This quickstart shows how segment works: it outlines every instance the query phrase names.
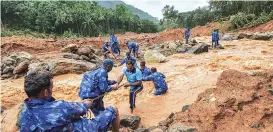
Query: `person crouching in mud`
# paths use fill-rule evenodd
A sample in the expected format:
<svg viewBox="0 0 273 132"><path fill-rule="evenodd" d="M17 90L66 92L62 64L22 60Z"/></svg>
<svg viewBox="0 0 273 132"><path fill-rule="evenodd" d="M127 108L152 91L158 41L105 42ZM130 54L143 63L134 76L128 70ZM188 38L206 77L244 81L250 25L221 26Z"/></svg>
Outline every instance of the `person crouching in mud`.
<svg viewBox="0 0 273 132"><path fill-rule="evenodd" d="M160 95L166 93L166 92L168 89L168 87L166 81L163 79L166 78L165 75L159 72L157 72L157 69L153 67L151 69L152 74L146 77L143 77L142 80L145 81L153 81L154 83L154 84L156 91L155 90L154 95Z"/></svg>
<svg viewBox="0 0 273 132"><path fill-rule="evenodd" d="M125 74L128 82L128 84L125 84L124 87L130 87L129 101L131 110L131 113L133 113L133 109L137 106L135 104L136 98L136 94L143 90L142 79L142 74L140 70L138 68L134 67L134 62L132 60L128 60L126 63L126 67L123 68L121 74L117 80L117 85L119 85L123 79L123 78Z"/></svg>

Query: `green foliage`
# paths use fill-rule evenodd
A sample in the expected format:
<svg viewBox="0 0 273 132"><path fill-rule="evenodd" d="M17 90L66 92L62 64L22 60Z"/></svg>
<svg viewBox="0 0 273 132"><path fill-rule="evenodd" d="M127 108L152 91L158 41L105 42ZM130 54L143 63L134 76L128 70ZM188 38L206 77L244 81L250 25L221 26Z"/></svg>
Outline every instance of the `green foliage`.
<svg viewBox="0 0 273 132"><path fill-rule="evenodd" d="M167 28L179 27L189 27L191 28L200 25L200 26L204 25L209 22L216 21L226 21L231 20L233 29L238 28L256 26L266 22L273 19L273 1L209 1L209 6L196 9L195 10L181 13L174 9L174 6L166 5L162 10L164 18L160 22L161 26Z"/></svg>
<svg viewBox="0 0 273 132"><path fill-rule="evenodd" d="M47 34L54 32L58 34L63 35L69 38L79 36L87 37L92 36L97 36L101 34L108 34L112 32L125 32L129 31L136 32L157 32L158 30L157 24L150 21L145 20L141 20L138 16L134 15L130 10L123 5L117 5L115 9L107 9L98 5L96 2L84 1L2 1L1 4L1 19L3 24L9 28L20 30L26 30L26 29L42 33Z"/></svg>

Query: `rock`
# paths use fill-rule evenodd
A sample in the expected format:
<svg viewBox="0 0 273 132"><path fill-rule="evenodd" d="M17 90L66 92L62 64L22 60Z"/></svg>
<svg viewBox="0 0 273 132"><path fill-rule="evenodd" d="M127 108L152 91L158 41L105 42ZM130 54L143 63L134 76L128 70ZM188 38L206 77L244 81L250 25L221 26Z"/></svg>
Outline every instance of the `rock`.
<svg viewBox="0 0 273 132"><path fill-rule="evenodd" d="M6 107L2 106L1 107L1 113L5 111L6 109Z"/></svg>
<svg viewBox="0 0 273 132"><path fill-rule="evenodd" d="M8 66L10 67L5 67L2 72L1 74L3 74L12 73L14 69L14 67L12 66Z"/></svg>
<svg viewBox="0 0 273 132"><path fill-rule="evenodd" d="M75 53L77 50L78 46L75 44L69 44L60 50L62 51L60 52L68 52Z"/></svg>
<svg viewBox="0 0 273 132"><path fill-rule="evenodd" d="M138 129L133 132L149 132L147 129L143 128L138 128Z"/></svg>
<svg viewBox="0 0 273 132"><path fill-rule="evenodd" d="M184 40L176 40L175 43L176 45L180 46L184 44L183 41Z"/></svg>
<svg viewBox="0 0 273 132"><path fill-rule="evenodd" d="M254 33L252 37L252 39L257 40L270 40L273 36L273 31L272 33L268 32L266 33Z"/></svg>
<svg viewBox="0 0 273 132"><path fill-rule="evenodd" d="M223 46L219 44L219 45L216 46L216 48L220 49L224 49L224 47Z"/></svg>
<svg viewBox="0 0 273 132"><path fill-rule="evenodd" d="M248 39L252 37L253 35L253 33L239 33L238 38L239 39L247 38Z"/></svg>
<svg viewBox="0 0 273 132"><path fill-rule="evenodd" d="M192 43L196 44L198 42L194 39L193 38Z"/></svg>
<svg viewBox="0 0 273 132"><path fill-rule="evenodd" d="M148 128L148 130L149 132L152 131L157 128L156 126L152 126Z"/></svg>
<svg viewBox="0 0 273 132"><path fill-rule="evenodd" d="M88 56L91 52L91 49L88 47L82 47L78 49L77 54L80 55L84 55Z"/></svg>
<svg viewBox="0 0 273 132"><path fill-rule="evenodd" d="M21 127L21 120L22 114L26 109L26 105L25 104L21 104L19 107L19 110L17 118L16 126L19 128Z"/></svg>
<svg viewBox="0 0 273 132"><path fill-rule="evenodd" d="M167 121L165 120L163 120L159 122L158 125L161 126L167 126Z"/></svg>
<svg viewBox="0 0 273 132"><path fill-rule="evenodd" d="M26 61L21 62L19 65L14 68L13 73L13 74L17 74L27 71L28 67L28 66L30 62L29 60L24 60Z"/></svg>
<svg viewBox="0 0 273 132"><path fill-rule="evenodd" d="M253 123L253 125L252 123L250 127L252 128L256 128L257 130L260 126L260 124L256 123Z"/></svg>
<svg viewBox="0 0 273 132"><path fill-rule="evenodd" d="M58 75L70 73L82 73L84 72L93 70L97 66L94 64L89 62L85 62L76 60L66 59L53 59L55 60L51 60L49 64L50 68L50 73L53 75Z"/></svg>
<svg viewBox="0 0 273 132"><path fill-rule="evenodd" d="M157 128L151 131L149 132L164 132L161 128Z"/></svg>
<svg viewBox="0 0 273 132"><path fill-rule="evenodd" d="M185 112L187 109L188 111L188 109L190 105L185 105L184 107L183 105L182 112Z"/></svg>
<svg viewBox="0 0 273 132"><path fill-rule="evenodd" d="M222 38L220 39L226 41L238 40L238 35L237 34L227 33L229 34L224 34Z"/></svg>
<svg viewBox="0 0 273 132"><path fill-rule="evenodd" d="M24 61L29 60L29 61L33 59L33 56L30 54L26 52L22 51L23 52L18 52L12 53L9 57L15 60L16 60L17 64L18 64Z"/></svg>
<svg viewBox="0 0 273 132"><path fill-rule="evenodd" d="M169 127L163 126L159 126L160 129L164 132L166 132L168 128Z"/></svg>
<svg viewBox="0 0 273 132"><path fill-rule="evenodd" d="M184 125L180 123L177 123L173 125L166 131L169 132L194 132L196 129L192 127L186 126L184 126Z"/></svg>
<svg viewBox="0 0 273 132"><path fill-rule="evenodd" d="M216 101L216 98L214 97L210 99L210 102L212 102Z"/></svg>
<svg viewBox="0 0 273 132"><path fill-rule="evenodd" d="M142 119L138 116L133 116L125 115L121 117L120 121L120 125L124 127L128 127L134 130L137 128L141 120Z"/></svg>
<svg viewBox="0 0 273 132"><path fill-rule="evenodd" d="M33 63L29 65L29 69L28 73L35 71L48 71L53 75L58 75L70 73L81 73L92 70L95 68L96 68L96 64L95 64L88 62L78 60L74 60L63 58L59 59L47 60L43 62Z"/></svg>
<svg viewBox="0 0 273 132"><path fill-rule="evenodd" d="M271 88L272 89L268 89L269 92L272 96L273 94L273 89Z"/></svg>
<svg viewBox="0 0 273 132"><path fill-rule="evenodd" d="M177 48L178 46L173 42L169 42L168 47L170 48L168 49L173 49L173 50Z"/></svg>
<svg viewBox="0 0 273 132"><path fill-rule="evenodd" d="M181 47L183 48L178 48L177 51L177 53L184 53L188 51L189 49L190 48Z"/></svg>
<svg viewBox="0 0 273 132"><path fill-rule="evenodd" d="M162 63L167 61L167 58L163 55L157 51L155 50L149 50L145 52L144 57L145 61L148 62Z"/></svg>
<svg viewBox="0 0 273 132"><path fill-rule="evenodd" d="M208 45L203 43L204 44L200 43L202 44L198 44L194 46L189 50L188 49L188 53L199 54L204 52L208 52Z"/></svg>
<svg viewBox="0 0 273 132"><path fill-rule="evenodd" d="M91 61L90 60L90 58L86 57L88 56L82 55L78 58L81 60Z"/></svg>
<svg viewBox="0 0 273 132"><path fill-rule="evenodd" d="M133 132L133 130L129 128L121 128L120 127L119 132Z"/></svg>
<svg viewBox="0 0 273 132"><path fill-rule="evenodd" d="M10 73L8 74L1 75L1 80L5 79L10 78L14 75Z"/></svg>
<svg viewBox="0 0 273 132"><path fill-rule="evenodd" d="M14 66L14 68L17 63L16 60L10 57L3 57L1 63L1 70L3 70L7 67L10 66Z"/></svg>
<svg viewBox="0 0 273 132"><path fill-rule="evenodd" d="M80 58L80 56L76 54L70 53L63 53L63 57L65 58L79 60Z"/></svg>

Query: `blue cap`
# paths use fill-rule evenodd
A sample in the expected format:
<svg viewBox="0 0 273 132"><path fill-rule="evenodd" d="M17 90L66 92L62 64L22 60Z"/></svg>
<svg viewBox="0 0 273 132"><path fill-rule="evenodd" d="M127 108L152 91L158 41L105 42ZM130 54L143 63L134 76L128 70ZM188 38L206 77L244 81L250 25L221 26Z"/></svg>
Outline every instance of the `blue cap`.
<svg viewBox="0 0 273 132"><path fill-rule="evenodd" d="M104 66L112 66L113 68L114 65L113 61L110 59L105 59L103 63Z"/></svg>

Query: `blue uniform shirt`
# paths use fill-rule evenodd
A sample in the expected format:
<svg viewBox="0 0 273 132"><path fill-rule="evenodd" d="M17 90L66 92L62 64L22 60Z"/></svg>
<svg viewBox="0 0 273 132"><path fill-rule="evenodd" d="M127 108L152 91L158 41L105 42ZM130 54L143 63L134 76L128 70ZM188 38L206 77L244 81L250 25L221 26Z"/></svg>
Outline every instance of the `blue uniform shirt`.
<svg viewBox="0 0 273 132"><path fill-rule="evenodd" d="M144 78L141 80L146 81L153 81L154 83L154 85L156 89L160 89L163 90L168 89L168 87L166 81L164 79L165 77L166 76L159 72L155 72L150 75L146 77L142 77Z"/></svg>
<svg viewBox="0 0 273 132"><path fill-rule="evenodd" d="M22 132L29 132L33 131L38 132L46 131L59 132L65 132L69 131L73 132L78 131L84 131L95 132L102 131L108 128L111 122L107 121L109 120L114 121L116 118L116 114L113 108L111 107L104 111L103 116L101 115L93 119L81 118L80 116L84 115L88 110L87 104L74 102L56 101L55 100L50 101L42 99L34 99L30 101L26 98L25 103L27 108L22 114L21 122L22 122L20 130Z"/></svg>
<svg viewBox="0 0 273 132"><path fill-rule="evenodd" d="M117 42L118 42L117 37L113 35L111 35L110 38L110 43Z"/></svg>
<svg viewBox="0 0 273 132"><path fill-rule="evenodd" d="M129 49L137 49L138 46L136 42L128 42L128 46L127 44L128 48Z"/></svg>
<svg viewBox="0 0 273 132"><path fill-rule="evenodd" d="M123 64L127 63L128 60L132 60L134 62L134 66L137 68L139 68L137 65L136 58L132 56L128 57L130 58L127 57L122 60L120 64L120 65L124 65Z"/></svg>
<svg viewBox="0 0 273 132"><path fill-rule="evenodd" d="M143 69L140 69L142 73L142 77L146 77L150 75L151 73L151 72L150 68L146 67L144 68L146 69L141 70Z"/></svg>
<svg viewBox="0 0 273 132"><path fill-rule="evenodd" d="M108 92L112 90L111 86L109 85L112 85L116 83L117 82L113 80L109 81L108 78L108 74L106 70L103 66L102 66L98 68L85 74L84 75L80 86L79 95L81 99L92 98L98 97L106 92Z"/></svg>
<svg viewBox="0 0 273 132"><path fill-rule="evenodd" d="M126 69L128 68L124 67L122 70L122 74L126 75L127 80L130 84L134 83L138 81L141 81L142 79L142 75L141 71L137 68L134 68L134 70L132 72Z"/></svg>
<svg viewBox="0 0 273 132"><path fill-rule="evenodd" d="M109 51L106 49L109 49L109 44L105 43L104 45L103 43L102 51L104 52Z"/></svg>
<svg viewBox="0 0 273 132"><path fill-rule="evenodd" d="M212 32L212 41L216 41L217 39L217 32L213 31L215 32Z"/></svg>
<svg viewBox="0 0 273 132"><path fill-rule="evenodd" d="M184 33L186 38L189 38L190 34L190 29L187 28Z"/></svg>

